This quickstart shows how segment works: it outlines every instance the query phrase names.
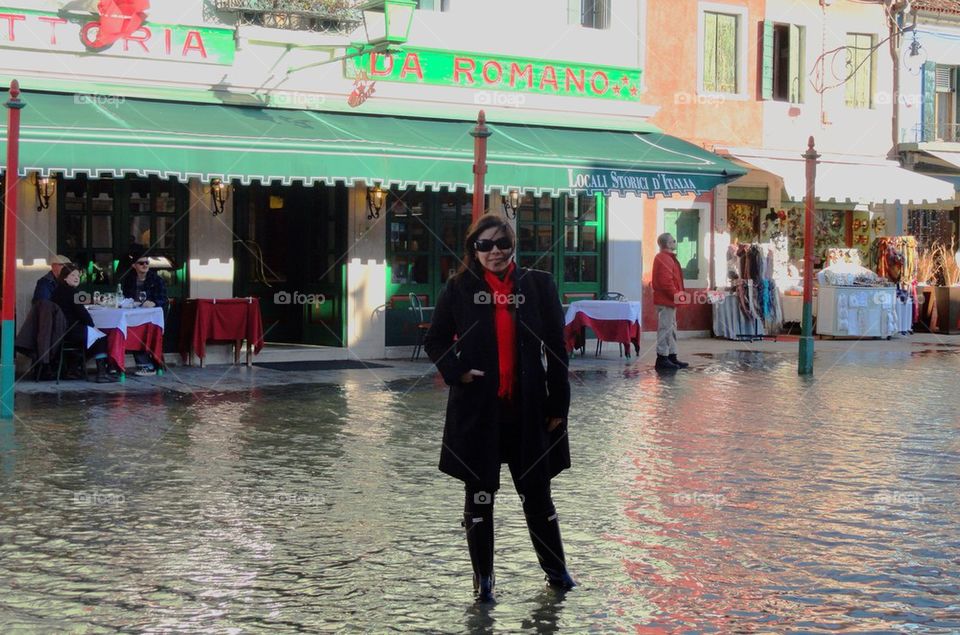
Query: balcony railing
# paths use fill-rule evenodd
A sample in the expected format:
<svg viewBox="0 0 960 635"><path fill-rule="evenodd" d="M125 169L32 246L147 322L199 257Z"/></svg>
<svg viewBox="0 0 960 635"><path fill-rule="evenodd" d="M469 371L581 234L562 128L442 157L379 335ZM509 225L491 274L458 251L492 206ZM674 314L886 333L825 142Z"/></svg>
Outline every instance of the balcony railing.
<svg viewBox="0 0 960 635"><path fill-rule="evenodd" d="M361 0L215 0L215 6L219 11L236 13L241 24L253 24L266 27L296 30L311 30L325 32L347 33L359 26L362 20L360 8Z"/></svg>
<svg viewBox="0 0 960 635"><path fill-rule="evenodd" d="M906 139L903 141L916 143L929 142L960 142L960 124L954 123L949 124L939 123L934 126L926 126L919 124L913 129L913 140Z"/></svg>

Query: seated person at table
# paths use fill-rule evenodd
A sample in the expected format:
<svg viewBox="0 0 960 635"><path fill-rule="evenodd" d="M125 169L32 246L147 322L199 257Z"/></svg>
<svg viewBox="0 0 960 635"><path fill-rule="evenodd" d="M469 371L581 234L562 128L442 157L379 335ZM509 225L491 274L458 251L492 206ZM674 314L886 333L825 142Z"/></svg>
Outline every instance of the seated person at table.
<svg viewBox="0 0 960 635"><path fill-rule="evenodd" d="M87 327L93 327L93 321L85 306L78 299L77 295L80 282L80 273L78 268L71 264L63 266L60 272L57 286L54 291L51 299L63 312L67 325L67 330L63 340L64 344L68 344L85 349L87 357L95 357L97 366L97 374L96 381L101 384L116 381L115 377L110 376L107 371L107 337L101 337L87 347Z"/></svg>
<svg viewBox="0 0 960 635"><path fill-rule="evenodd" d="M71 262L69 258L61 255L55 255L51 261L50 270L43 276L37 280L32 300L32 304L41 300L51 300L54 291L58 283L58 276L63 266Z"/></svg>
<svg viewBox="0 0 960 635"><path fill-rule="evenodd" d="M158 307L165 310L167 306L167 295L164 281L157 273L149 268L150 263L149 258L142 249L131 253L132 261L131 268L122 278L122 289L124 297L133 299L144 308ZM138 368L134 375L141 376L152 375L156 374L156 369L149 353L145 351L134 351L134 357Z"/></svg>

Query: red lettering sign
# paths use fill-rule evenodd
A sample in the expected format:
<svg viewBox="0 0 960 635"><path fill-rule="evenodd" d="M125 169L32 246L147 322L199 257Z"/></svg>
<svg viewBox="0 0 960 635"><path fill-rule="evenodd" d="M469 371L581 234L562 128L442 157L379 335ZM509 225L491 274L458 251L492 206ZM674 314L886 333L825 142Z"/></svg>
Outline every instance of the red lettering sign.
<svg viewBox="0 0 960 635"><path fill-rule="evenodd" d="M27 18L23 15L7 14L0 14L0 20L7 20L8 26L8 37L9 41L14 42L15 38L14 24L18 21L23 21Z"/></svg>
<svg viewBox="0 0 960 635"><path fill-rule="evenodd" d="M585 72L582 68L579 72L579 82L577 76L571 68L567 68L565 75L565 86L568 93L571 89L571 83L582 93L585 89Z"/></svg>
<svg viewBox="0 0 960 635"><path fill-rule="evenodd" d="M503 70L502 65L493 60L489 60L482 66L482 76L485 83L490 84L497 84L502 80ZM491 68L495 70L495 75L491 77L488 72Z"/></svg>
<svg viewBox="0 0 960 635"><path fill-rule="evenodd" d="M149 49L145 43L150 40L152 33L147 27L143 26L135 32L123 38L124 42L124 50L125 52L129 51L129 43L134 42L138 44L142 47L143 51L149 53Z"/></svg>
<svg viewBox="0 0 960 635"><path fill-rule="evenodd" d="M469 58L459 57L454 57L454 74L453 79L454 83L460 83L460 79L461 73L465 76L469 84L473 84L474 80L473 73L475 69L476 65L475 61Z"/></svg>
<svg viewBox="0 0 960 635"><path fill-rule="evenodd" d="M50 33L50 45L57 45L56 32L56 28L57 24L63 24L67 23L67 20L63 18L40 16L38 19L43 22L50 24L51 28Z"/></svg>
<svg viewBox="0 0 960 635"><path fill-rule="evenodd" d="M596 94L601 95L607 92L609 85L609 79L605 72L601 71L596 71L591 78L591 87ZM597 82L598 78L602 80L602 89L597 87Z"/></svg>
<svg viewBox="0 0 960 635"><path fill-rule="evenodd" d="M387 77L392 73L394 64L393 56L390 54L373 53L370 57L370 75ZM382 57L384 60L384 66L383 70L377 70L377 61Z"/></svg>
<svg viewBox="0 0 960 635"><path fill-rule="evenodd" d="M539 90L543 90L545 85L551 85L555 91L559 90L555 67L549 65L545 65L539 86Z"/></svg>
<svg viewBox="0 0 960 635"><path fill-rule="evenodd" d="M194 50L198 51L203 59L206 59L207 55L200 32L191 30L187 32L182 52L183 57L187 57L188 53Z"/></svg>
<svg viewBox="0 0 960 635"><path fill-rule="evenodd" d="M517 80L523 80L526 76L527 84L527 88L530 89L533 87L533 69L532 64L527 64L522 70L516 62L512 63L511 62L509 86L514 87Z"/></svg>
<svg viewBox="0 0 960 635"><path fill-rule="evenodd" d="M418 53L412 52L407 54L400 75L401 80L409 73L413 73L419 80L423 81L423 72L420 63Z"/></svg>

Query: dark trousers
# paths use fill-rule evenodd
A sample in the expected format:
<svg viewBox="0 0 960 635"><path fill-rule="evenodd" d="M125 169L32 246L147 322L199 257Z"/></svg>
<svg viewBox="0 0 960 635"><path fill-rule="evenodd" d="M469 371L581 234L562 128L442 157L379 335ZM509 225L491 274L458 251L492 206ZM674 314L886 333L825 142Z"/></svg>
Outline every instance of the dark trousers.
<svg viewBox="0 0 960 635"><path fill-rule="evenodd" d="M88 347L86 340L86 327L81 324L74 324L67 332L64 338L64 342L74 346L85 348L87 358L101 358L107 356L107 337L101 337Z"/></svg>
<svg viewBox="0 0 960 635"><path fill-rule="evenodd" d="M552 499L549 480L525 478L525 471L519 462L520 434L520 422L517 404L500 400L497 424L500 428L500 461L508 464L515 489L520 497L525 514L551 514L555 511ZM464 514L484 515L492 510L496 493L486 491L477 484L467 482L465 488Z"/></svg>

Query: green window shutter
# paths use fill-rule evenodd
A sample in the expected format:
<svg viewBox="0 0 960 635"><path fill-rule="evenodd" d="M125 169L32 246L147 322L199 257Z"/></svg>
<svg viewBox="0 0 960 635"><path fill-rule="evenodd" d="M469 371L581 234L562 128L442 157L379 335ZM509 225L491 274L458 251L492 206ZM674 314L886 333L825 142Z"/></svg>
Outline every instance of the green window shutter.
<svg viewBox="0 0 960 635"><path fill-rule="evenodd" d="M718 14L707 12L704 15L704 44L703 75L703 90L710 92L716 92L720 89L717 84L717 24Z"/></svg>
<svg viewBox="0 0 960 635"><path fill-rule="evenodd" d="M935 84L936 72L936 62L927 62L923 63L922 72L922 109L921 130L919 142L932 141L935 137L936 120L935 115L936 83Z"/></svg>
<svg viewBox="0 0 960 635"><path fill-rule="evenodd" d="M789 75L790 79L789 100L792 103L803 103L803 74L804 44L803 40L804 30L803 26L791 25L789 36Z"/></svg>
<svg viewBox="0 0 960 635"><path fill-rule="evenodd" d="M581 11L581 0L567 0L567 20L569 25L580 25L582 16Z"/></svg>
<svg viewBox="0 0 960 635"><path fill-rule="evenodd" d="M664 210L664 231L672 234L677 242L676 254L684 273L684 278L690 280L699 279L700 223L700 210Z"/></svg>
<svg viewBox="0 0 960 635"><path fill-rule="evenodd" d="M773 99L773 77L774 55L774 25L772 21L764 20L763 25L763 33L761 45L762 57L761 86L761 99L765 100L769 100Z"/></svg>

